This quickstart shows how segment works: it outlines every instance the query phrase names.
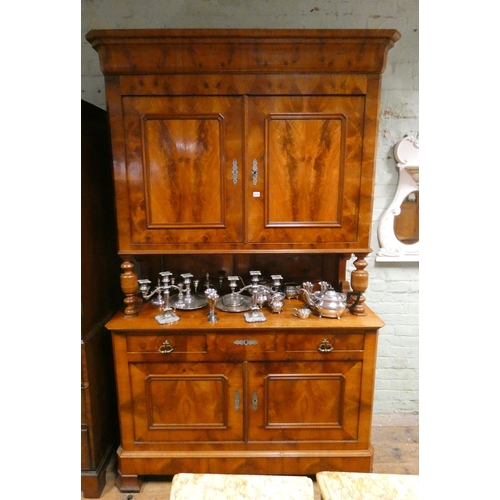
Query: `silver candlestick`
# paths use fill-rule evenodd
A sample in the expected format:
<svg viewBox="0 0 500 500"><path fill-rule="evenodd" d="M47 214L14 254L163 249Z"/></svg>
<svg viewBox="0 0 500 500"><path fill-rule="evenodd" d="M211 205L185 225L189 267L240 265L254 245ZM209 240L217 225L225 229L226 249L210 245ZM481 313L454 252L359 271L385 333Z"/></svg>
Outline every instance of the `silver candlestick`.
<svg viewBox="0 0 500 500"><path fill-rule="evenodd" d="M250 288L252 293L252 304L251 311L244 313L245 321L250 323L257 322L264 322L268 320L263 313L259 310L262 305L262 293L261 286L258 282L261 274L260 271L250 271L251 279L251 284L241 290L243 290L246 288Z"/></svg>
<svg viewBox="0 0 500 500"><path fill-rule="evenodd" d="M139 280L139 290L141 291L143 298L147 300L156 293L163 294L164 297L161 308L165 313L155 316L156 321L160 324L170 324L180 320L179 316L176 315L174 310L170 306L170 291L172 287L180 291L179 287L170 282L171 272L167 271L165 272L160 272L162 284L159 284L150 294L149 291L151 282L148 280Z"/></svg>

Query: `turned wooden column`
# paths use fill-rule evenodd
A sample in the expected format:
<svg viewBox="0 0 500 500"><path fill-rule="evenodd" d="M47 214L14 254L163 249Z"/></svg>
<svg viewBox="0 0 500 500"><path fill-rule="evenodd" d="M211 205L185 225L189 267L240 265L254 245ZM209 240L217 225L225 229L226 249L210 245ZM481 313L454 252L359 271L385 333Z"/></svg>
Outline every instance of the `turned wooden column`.
<svg viewBox="0 0 500 500"><path fill-rule="evenodd" d="M120 276L120 280L121 288L125 296L124 300L125 306L124 313L125 317L133 317L138 315L140 309L139 306L142 301L137 297L138 285L138 279L137 275L134 271L135 265L129 256L123 257L124 261L120 266L123 272Z"/></svg>
<svg viewBox="0 0 500 500"><path fill-rule="evenodd" d="M368 272L364 270L367 265L365 258L369 253L363 254L355 254L356 259L353 263L356 269L351 274L351 287L353 292L361 292L360 298L358 303L351 311L351 313L357 316L366 316L364 305L365 299L363 292L365 292L368 286Z"/></svg>

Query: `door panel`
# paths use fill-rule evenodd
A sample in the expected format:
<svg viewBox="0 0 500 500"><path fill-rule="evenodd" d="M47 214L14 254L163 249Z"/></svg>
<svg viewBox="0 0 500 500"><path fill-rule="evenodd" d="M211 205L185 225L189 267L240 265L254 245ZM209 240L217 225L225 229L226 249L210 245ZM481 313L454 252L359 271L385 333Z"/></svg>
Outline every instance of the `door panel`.
<svg viewBox="0 0 500 500"><path fill-rule="evenodd" d="M130 363L130 375L133 406L134 438L136 442L213 441L242 440L243 432L242 404L236 410L234 402L243 395L242 364L197 363L168 364L161 363Z"/></svg>
<svg viewBox="0 0 500 500"><path fill-rule="evenodd" d="M242 213L243 196L241 172L242 116L242 97L181 97L164 96L160 97L125 97L123 101L127 154L127 180L130 208L130 229L132 244L222 243L243 241ZM233 169L234 160L240 170L236 174Z"/></svg>
<svg viewBox="0 0 500 500"><path fill-rule="evenodd" d="M249 437L251 441L299 441L303 440L322 441L338 440L350 441L357 440L359 404L361 384L362 361L317 362L259 363L249 363L249 393L253 394L250 414Z"/></svg>
<svg viewBox="0 0 500 500"><path fill-rule="evenodd" d="M355 242L358 236L358 224L363 141L362 137L365 100L364 96L261 96L248 98L248 147L246 180L247 184L247 205L249 217L247 241L262 243L298 243Z"/></svg>

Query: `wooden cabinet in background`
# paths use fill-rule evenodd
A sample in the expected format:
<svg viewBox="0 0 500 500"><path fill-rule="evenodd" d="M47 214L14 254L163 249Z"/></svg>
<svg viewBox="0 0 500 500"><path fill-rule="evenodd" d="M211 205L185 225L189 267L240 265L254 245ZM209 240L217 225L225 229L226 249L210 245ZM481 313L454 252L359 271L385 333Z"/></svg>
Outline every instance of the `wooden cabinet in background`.
<svg viewBox="0 0 500 500"><path fill-rule="evenodd" d="M105 111L87 102L81 101L81 313L81 486L84 497L91 498L99 497L105 484L106 468L115 453L119 438L115 382L111 338L105 324L120 306L122 294L120 289L116 237L112 175L112 160L107 115Z"/></svg>

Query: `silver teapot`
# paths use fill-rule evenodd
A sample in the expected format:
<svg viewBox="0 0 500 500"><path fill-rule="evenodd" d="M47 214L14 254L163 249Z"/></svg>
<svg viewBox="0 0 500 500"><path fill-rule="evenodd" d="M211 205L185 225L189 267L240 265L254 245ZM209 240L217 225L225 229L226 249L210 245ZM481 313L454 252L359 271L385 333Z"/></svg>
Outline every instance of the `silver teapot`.
<svg viewBox="0 0 500 500"><path fill-rule="evenodd" d="M327 290L323 281L320 285L322 289L321 291L312 292L311 282L303 283L303 287L301 290L305 301L312 310L317 312L320 317L335 318L339 319L345 312L347 308L347 301L352 295L357 297L354 303L348 307L350 311L358 304L361 293L359 292L349 292L346 294L337 292L333 289L329 288Z"/></svg>

